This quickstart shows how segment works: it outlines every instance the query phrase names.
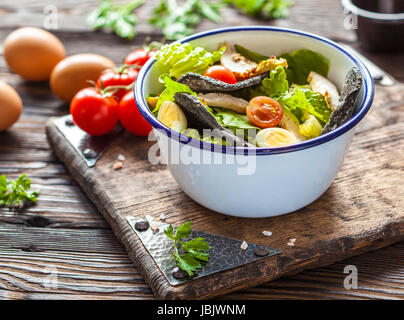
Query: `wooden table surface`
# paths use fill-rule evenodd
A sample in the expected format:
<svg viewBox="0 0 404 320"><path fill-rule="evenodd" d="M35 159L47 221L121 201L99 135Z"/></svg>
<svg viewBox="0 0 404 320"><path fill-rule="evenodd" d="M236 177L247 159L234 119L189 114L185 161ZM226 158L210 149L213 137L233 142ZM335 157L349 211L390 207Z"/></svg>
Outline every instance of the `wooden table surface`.
<svg viewBox="0 0 404 320"><path fill-rule="evenodd" d="M25 172L32 178L33 187L41 190L38 204L19 213L0 207L0 299L153 299L153 293L129 259L120 243L116 240L107 224L53 153L47 142L44 127L48 117L68 114L68 106L52 95L47 84L36 84L24 82L17 75L10 73L1 54L0 59L0 79L6 81L15 87L24 101L24 112L18 123L9 131L0 133L0 173L13 178ZM231 299L404 299L404 242L386 248L349 259L324 268L309 270L293 276L282 278L262 286L229 294L222 298ZM130 43L104 32L92 32L84 21L85 14L97 5L97 0L34 1L24 0L2 0L0 6L0 41L2 42L8 33L20 26L42 26L44 21L44 8L48 5L55 5L58 10L58 30L52 30L63 42L69 54L91 52L102 54L120 63L125 55L130 52L131 45L141 44L147 35L158 41L162 35L147 24L147 20L156 2L148 0L137 12L141 23L137 26L138 36ZM338 0L296 0L289 19L268 21L253 19L237 13L232 9L223 10L223 26L268 24L296 28L317 33L335 40L347 42L357 48L356 38L353 32L344 28L344 14ZM403 54L365 54L399 80L404 81ZM344 267L348 265L355 265L358 270L358 289L345 289L343 283L345 276ZM213 23L207 21L198 26L198 31L218 27Z"/></svg>

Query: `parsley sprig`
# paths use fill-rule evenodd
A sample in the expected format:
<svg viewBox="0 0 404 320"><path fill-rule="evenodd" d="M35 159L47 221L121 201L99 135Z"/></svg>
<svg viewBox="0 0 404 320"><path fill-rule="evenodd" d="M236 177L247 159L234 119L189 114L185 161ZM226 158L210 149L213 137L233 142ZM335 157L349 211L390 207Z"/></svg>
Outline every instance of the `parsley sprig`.
<svg viewBox="0 0 404 320"><path fill-rule="evenodd" d="M295 3L291 0L225 0L227 3L232 4L236 8L242 12L252 16L261 16L269 18L286 18L289 14L289 7Z"/></svg>
<svg viewBox="0 0 404 320"><path fill-rule="evenodd" d="M0 176L0 206L15 207L19 207L21 208L30 203L37 203L37 196L40 192L37 190L30 191L31 186L31 182L29 178L27 178L26 174L23 174L15 180L8 180L4 174Z"/></svg>
<svg viewBox="0 0 404 320"><path fill-rule="evenodd" d="M178 40L193 33L195 26L205 18L217 23L222 21L220 9L226 6L231 5L238 10L246 14L254 16L260 16L268 18L286 18L289 14L289 7L294 4L294 0L161 0L154 9L152 16L149 20L149 23L157 28L162 30L164 37L168 40ZM101 0L99 7L87 15L87 23L95 29L99 29L106 28L123 38L131 39L136 35L134 27L137 23L138 19L133 11L146 0L134 0L121 4L116 4L111 0Z"/></svg>
<svg viewBox="0 0 404 320"><path fill-rule="evenodd" d="M137 24L138 20L137 16L132 12L138 7L143 4L145 0L132 0L123 4L117 4L110 0L102 0L98 8L87 15L87 23L93 28L97 30L100 29L105 28L116 33L120 37L128 39L132 39L136 34L134 26Z"/></svg>
<svg viewBox="0 0 404 320"><path fill-rule="evenodd" d="M161 0L154 10L153 15L149 21L151 25L162 30L164 37L169 40L177 40L193 33L195 26L204 18L206 18L217 23L221 22L220 8L225 4L223 2L219 1L191 0L181 1L181 2L174 0Z"/></svg>
<svg viewBox="0 0 404 320"><path fill-rule="evenodd" d="M184 239L190 236L192 232L192 222L187 222L180 226L179 226L175 233L172 224L164 231L167 237L174 240L174 251L170 253L176 261L179 268L187 273L191 277L193 276L196 270L202 267L201 262L207 262L209 258L209 253L207 252L210 248L210 247L205 239L200 237L192 239L188 241L181 241L181 239Z"/></svg>

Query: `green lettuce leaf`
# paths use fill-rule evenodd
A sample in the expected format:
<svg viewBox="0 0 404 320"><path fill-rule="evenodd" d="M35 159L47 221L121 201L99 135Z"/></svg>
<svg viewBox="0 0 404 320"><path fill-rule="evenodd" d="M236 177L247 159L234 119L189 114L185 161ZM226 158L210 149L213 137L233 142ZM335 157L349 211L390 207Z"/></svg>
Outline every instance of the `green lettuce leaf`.
<svg viewBox="0 0 404 320"><path fill-rule="evenodd" d="M225 46L218 51L210 52L201 47L194 47L188 43L180 44L182 43L174 43L172 44L163 46L158 52L155 57L159 62L169 68L169 72L170 76L177 78L188 72L193 72L202 74L211 65L220 60L221 57L225 50Z"/></svg>
<svg viewBox="0 0 404 320"><path fill-rule="evenodd" d="M235 44L234 46L236 51L237 52L241 55L257 63L258 63L269 58L268 56L265 56L255 52L251 51L248 49L240 45Z"/></svg>
<svg viewBox="0 0 404 320"><path fill-rule="evenodd" d="M202 136L200 140L204 142L206 142L214 144L222 145L226 145L226 141L217 137L209 136Z"/></svg>
<svg viewBox="0 0 404 320"><path fill-rule="evenodd" d="M316 52L309 50L305 49L297 50L290 54L286 53L279 56L287 60L288 64L288 79L289 83L293 82L299 85L303 85L308 83L307 78L310 72L314 71L326 77L327 77L330 65L329 61L322 55Z"/></svg>
<svg viewBox="0 0 404 320"><path fill-rule="evenodd" d="M324 97L319 93L313 92L310 88L306 87L300 87L300 90L304 92L306 97L312 108L309 108L308 112L312 114L319 120L324 124L328 122L332 111L328 105Z"/></svg>
<svg viewBox="0 0 404 320"><path fill-rule="evenodd" d="M298 119L300 123L304 123L307 118L307 114L310 114L314 116L324 124L329 120L331 112L324 98L321 94L315 93L308 88L299 86L296 86L292 92L288 92L279 97L278 100L281 103L282 107L293 113Z"/></svg>
<svg viewBox="0 0 404 320"><path fill-rule="evenodd" d="M159 99L154 110L152 111L155 115L159 110L161 105L165 100L175 101L174 97L175 93L180 92L188 93L196 96L198 95L194 92L186 85L173 80L167 75L161 77L161 81L165 84L165 90L160 94Z"/></svg>
<svg viewBox="0 0 404 320"><path fill-rule="evenodd" d="M303 136L310 139L314 138L320 135L322 131L322 127L321 125L315 116L311 115L309 115L309 116L303 124L299 125L299 133Z"/></svg>
<svg viewBox="0 0 404 320"><path fill-rule="evenodd" d="M275 69L270 71L269 77L265 78L262 82L260 89L265 95L273 98L279 96L283 94L289 90L289 84L287 80L287 76L286 71L283 67L280 66Z"/></svg>
<svg viewBox="0 0 404 320"><path fill-rule="evenodd" d="M241 114L229 109L221 108L213 108L213 114L219 123L224 127L233 131L235 135L239 129L243 130L244 136L245 139L253 143L255 136L249 136L248 130L251 129L255 131L256 134L260 129L252 124L246 114Z"/></svg>

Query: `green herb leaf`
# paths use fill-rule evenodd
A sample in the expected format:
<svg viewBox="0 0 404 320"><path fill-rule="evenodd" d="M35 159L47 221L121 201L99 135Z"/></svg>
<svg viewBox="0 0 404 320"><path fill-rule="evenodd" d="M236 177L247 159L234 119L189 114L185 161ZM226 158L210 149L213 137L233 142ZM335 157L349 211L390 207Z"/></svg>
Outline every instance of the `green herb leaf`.
<svg viewBox="0 0 404 320"><path fill-rule="evenodd" d="M104 28L116 33L119 36L126 39L131 39L136 35L134 27L137 24L138 20L133 11L138 7L143 4L145 0L134 0L121 4L115 4L110 0L102 0L98 8L88 14L86 21L92 28L97 30Z"/></svg>
<svg viewBox="0 0 404 320"><path fill-rule="evenodd" d="M194 258L192 254L182 254L184 255L173 254L174 259L178 262L177 263L178 267L184 271L191 277L194 275L195 271L201 267L201 263L196 259Z"/></svg>
<svg viewBox="0 0 404 320"><path fill-rule="evenodd" d="M169 237L171 239L175 240L174 237L173 233L173 229L172 225L171 226L170 224L168 228L164 230L164 232L168 238Z"/></svg>
<svg viewBox="0 0 404 320"><path fill-rule="evenodd" d="M30 191L31 186L30 179L26 177L26 174L23 174L15 180L8 180L5 175L0 175L0 206L4 206L13 207L17 206L19 207L23 207L28 204L37 202L37 196L40 192L38 190Z"/></svg>
<svg viewBox="0 0 404 320"><path fill-rule="evenodd" d="M175 240L179 240L187 237L191 234L192 230L192 222L187 222L180 226L179 226L176 232L175 236Z"/></svg>
<svg viewBox="0 0 404 320"><path fill-rule="evenodd" d="M226 2L233 5L239 10L244 13L254 16L261 16L269 18L286 18L289 14L289 7L295 3L290 0L226 0Z"/></svg>
<svg viewBox="0 0 404 320"><path fill-rule="evenodd" d="M204 0L186 0L179 3L175 0L161 0L154 10L153 15L150 19L149 23L162 30L164 37L169 40L177 40L193 33L195 27L204 17L217 23L221 21L220 10L224 3L219 2L208 2Z"/></svg>
<svg viewBox="0 0 404 320"><path fill-rule="evenodd" d="M207 262L209 258L209 254L208 251L210 247L205 239L200 237L189 240L185 242L180 241L190 236L192 232L192 222L187 222L182 225L178 227L174 235L172 224L164 231L167 237L174 240L174 252L171 253L177 264L179 268L187 273L191 277L193 276L196 270L202 267L201 261L203 262Z"/></svg>

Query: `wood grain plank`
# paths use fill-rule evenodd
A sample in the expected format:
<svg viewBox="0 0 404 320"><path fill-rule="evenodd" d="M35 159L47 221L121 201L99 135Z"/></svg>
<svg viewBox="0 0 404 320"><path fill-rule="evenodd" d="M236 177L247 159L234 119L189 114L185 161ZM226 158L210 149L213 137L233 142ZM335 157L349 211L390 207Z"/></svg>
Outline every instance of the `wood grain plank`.
<svg viewBox="0 0 404 320"><path fill-rule="evenodd" d="M87 253L51 251L45 252L25 252L18 250L3 249L0 253L0 267L2 271L0 275L0 297L24 299L41 298L50 298L57 295L58 299L62 298L88 299L101 298L105 299L112 294L119 298L152 298L152 293L140 274L127 257L122 249L118 250L114 253Z"/></svg>
<svg viewBox="0 0 404 320"><path fill-rule="evenodd" d="M76 252L109 253L118 250L122 251L122 246L116 241L110 230L94 229L63 229L43 227L34 227L0 223L0 248L5 249L19 249L25 251L41 252L42 251L63 251Z"/></svg>
<svg viewBox="0 0 404 320"><path fill-rule="evenodd" d="M29 252L12 249L1 249L0 254L0 298L7 299L134 299L154 298L151 291L136 268L129 259L123 250L107 253L64 252L60 251ZM403 269L402 260L404 256L404 243L399 243L385 249L355 257L333 265L329 267L309 270L293 276L282 278L255 288L247 289L222 296L221 299L339 299L403 299L404 291ZM343 270L346 265L354 265L358 267L358 282L359 288L355 290L348 290L343 287L344 274ZM50 287L49 277L52 273L57 274L57 286ZM395 271L386 270L386 261Z"/></svg>

